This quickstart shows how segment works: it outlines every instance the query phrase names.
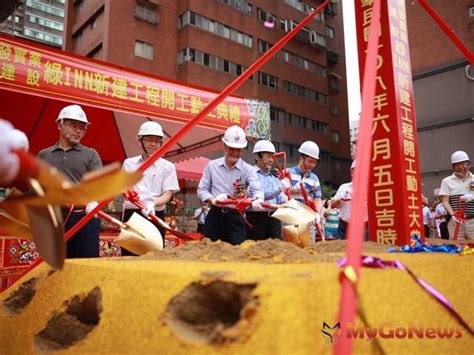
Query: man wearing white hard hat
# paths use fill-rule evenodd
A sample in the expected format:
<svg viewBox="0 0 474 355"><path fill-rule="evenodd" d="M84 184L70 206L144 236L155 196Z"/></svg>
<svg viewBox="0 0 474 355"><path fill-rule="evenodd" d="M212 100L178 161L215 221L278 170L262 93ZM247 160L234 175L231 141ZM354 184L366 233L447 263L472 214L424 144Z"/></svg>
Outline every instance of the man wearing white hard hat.
<svg viewBox="0 0 474 355"><path fill-rule="evenodd" d="M44 149L39 152L38 157L46 161L69 177L73 182L79 182L86 173L102 168L102 162L96 150L85 146L80 143L86 133L87 129L90 124L84 111L79 105L70 105L65 107L60 111L56 120L57 128L59 132L59 138L57 143L50 147ZM99 257L99 245L100 223L99 219L95 217L83 226L67 243L66 257L71 258L78 258ZM85 206L74 206L71 208L63 208L63 220L66 221L65 226L65 231L70 229L89 212L97 206L97 202L92 201Z"/></svg>
<svg viewBox="0 0 474 355"><path fill-rule="evenodd" d="M458 238L474 239L474 177L470 170L470 159L467 153L463 151L455 151L451 157L451 162L453 170L453 174L443 179L441 185L439 192L439 196L444 207L450 218L448 223L449 237L453 238L456 225L459 224ZM465 216L464 220L455 215L455 212L461 210L464 212Z"/></svg>
<svg viewBox="0 0 474 355"><path fill-rule="evenodd" d="M141 211L135 205L129 201L125 201L125 205L124 220L128 220L134 212L138 213L148 218L149 214L151 213L164 220L166 204L170 201L174 193L179 192L179 185L175 165L167 160L160 158L149 168L143 173L143 177L133 188L137 193L144 207ZM137 137L142 149L142 153L140 155L126 159L123 163L123 169L131 172L136 170L143 164L145 160L161 147L164 135L163 130L160 124L154 121L147 121L140 126ZM135 255L122 247L122 255ZM160 226L156 225L163 237L167 231Z"/></svg>
<svg viewBox="0 0 474 355"><path fill-rule="evenodd" d="M251 206L255 210L263 210L262 203L264 198L264 194L261 188L259 179L254 167L242 160L243 149L248 145L245 133L239 126L232 126L227 129L222 139L224 146L224 156L209 162L204 171L198 186L197 193L200 200L212 205L205 222L205 236L214 241L219 239L234 245L242 243L246 238L247 234L245 220L235 209L218 206L219 201L227 200L229 196L239 197L246 196L254 199Z"/></svg>
<svg viewBox="0 0 474 355"><path fill-rule="evenodd" d="M295 200L305 203L301 190L300 183L302 182L308 194L309 198L315 202L318 211L321 211L322 205L322 194L319 177L314 173L312 171L316 166L320 158L319 157L320 152L319 147L314 141L304 141L298 149L299 154L298 164L292 167L288 168L288 170L291 175L291 181L289 184L288 179L283 179L281 182L283 190L291 185L291 191ZM310 223L310 232L311 242L315 243L315 232L314 223ZM320 215L318 214L315 222L320 224Z"/></svg>
<svg viewBox="0 0 474 355"><path fill-rule="evenodd" d="M260 183L262 189L264 193L264 202L271 204L280 204L287 201L287 197L281 190L279 181L277 177L273 175L271 170L274 162L273 154L276 152L273 143L267 140L260 140L254 145L253 152L255 155L255 167ZM248 232L248 239L261 240L269 238L281 238L281 222L270 216L275 210L267 208L261 211L255 211L251 209L246 212L246 217L248 221L252 226Z"/></svg>
<svg viewBox="0 0 474 355"><path fill-rule="evenodd" d="M331 208L340 208L339 223L338 228L336 236L337 239L346 239L347 227L351 216L351 212L353 191L353 183L351 179L351 182L342 184L337 191L335 196L331 201ZM367 226L368 218L367 208L364 217L365 227L365 240L369 240L368 233L368 224ZM353 161L350 168L351 172L351 178L353 179L356 163L357 162Z"/></svg>

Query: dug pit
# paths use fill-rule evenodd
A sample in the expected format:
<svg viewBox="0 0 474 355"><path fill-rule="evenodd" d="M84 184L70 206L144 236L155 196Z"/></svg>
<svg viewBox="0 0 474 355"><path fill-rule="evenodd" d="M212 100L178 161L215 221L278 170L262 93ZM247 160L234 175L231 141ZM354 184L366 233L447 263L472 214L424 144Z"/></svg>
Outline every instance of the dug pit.
<svg viewBox="0 0 474 355"><path fill-rule="evenodd" d="M256 284L241 284L219 280L215 280L208 283L200 282L195 282L187 286L182 292L171 299L163 316L163 320L177 336L187 341L198 343L208 343L217 344L227 342L232 342L245 339L250 333L252 322L258 308L258 297L253 294Z"/></svg>

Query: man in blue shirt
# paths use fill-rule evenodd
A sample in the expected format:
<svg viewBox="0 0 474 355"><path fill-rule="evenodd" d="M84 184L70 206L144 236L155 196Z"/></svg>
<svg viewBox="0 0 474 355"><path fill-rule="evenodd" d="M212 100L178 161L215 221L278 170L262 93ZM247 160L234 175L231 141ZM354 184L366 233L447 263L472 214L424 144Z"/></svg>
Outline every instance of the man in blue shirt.
<svg viewBox="0 0 474 355"><path fill-rule="evenodd" d="M315 204L317 208L317 211L320 211L322 206L322 195L319 178L312 171L316 166L319 160L319 147L315 142L309 141L304 141L298 150L300 154L297 166L287 168L291 176L291 192L296 200L304 204L305 202L301 191L300 182L302 182L309 197ZM310 231L311 241L315 243L315 227L313 223L310 223ZM316 218L315 223L320 223L320 215L318 214ZM281 185L289 185L289 182L284 179Z"/></svg>
<svg viewBox="0 0 474 355"><path fill-rule="evenodd" d="M287 197L281 190L279 180L272 174L271 170L274 160L275 147L269 140L260 140L255 145L253 151L256 158L256 163L255 167L262 188L264 192L264 201L270 204L280 204L287 201ZM261 211L255 211L252 209L246 212L247 221L252 225L248 232L249 239L261 240L269 238L281 238L281 222L270 216L274 209L265 209Z"/></svg>
<svg viewBox="0 0 474 355"><path fill-rule="evenodd" d="M255 168L241 159L244 149L247 145L245 132L238 125L227 128L223 138L225 155L221 158L210 161L206 167L197 189L197 193L200 200L212 205L205 222L205 236L214 241L219 239L234 245L242 243L246 238L247 234L245 221L237 210L219 206L219 201L227 200L230 196L239 197L246 196L254 199L251 206L255 210L261 210L264 196Z"/></svg>

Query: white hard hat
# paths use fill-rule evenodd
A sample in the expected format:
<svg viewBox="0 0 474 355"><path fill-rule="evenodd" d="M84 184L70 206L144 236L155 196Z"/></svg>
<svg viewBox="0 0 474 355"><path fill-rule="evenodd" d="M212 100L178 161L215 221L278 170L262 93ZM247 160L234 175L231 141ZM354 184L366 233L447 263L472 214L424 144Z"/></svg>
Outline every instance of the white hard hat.
<svg viewBox="0 0 474 355"><path fill-rule="evenodd" d="M9 133L10 136L14 146L14 149L28 151L29 149L29 141L25 133L17 129L15 129Z"/></svg>
<svg viewBox="0 0 474 355"><path fill-rule="evenodd" d="M274 146L273 143L267 140L260 140L254 145L253 152L254 154L262 152L266 152L275 153L276 151Z"/></svg>
<svg viewBox="0 0 474 355"><path fill-rule="evenodd" d="M56 122L66 119L79 121L84 123L89 124L87 117L83 109L78 105L70 105L65 107L59 112L58 119L57 117Z"/></svg>
<svg viewBox="0 0 474 355"><path fill-rule="evenodd" d="M158 136L163 137L164 135L163 130L160 124L156 122L152 121L147 121L142 124L139 129L138 134L138 138L145 136Z"/></svg>
<svg viewBox="0 0 474 355"><path fill-rule="evenodd" d="M226 130L222 139L223 142L228 146L232 148L245 148L247 145L246 135L244 131L241 127L237 126L231 126Z"/></svg>
<svg viewBox="0 0 474 355"><path fill-rule="evenodd" d="M319 148L317 144L315 142L311 141L307 141L303 142L298 150L301 154L304 154L319 160Z"/></svg>
<svg viewBox="0 0 474 355"><path fill-rule="evenodd" d="M466 152L462 151L455 151L451 156L451 164L453 164L466 161L470 161L470 159Z"/></svg>
<svg viewBox="0 0 474 355"><path fill-rule="evenodd" d="M351 170L355 168L356 166L356 161L354 160L351 165L351 169L350 167Z"/></svg>

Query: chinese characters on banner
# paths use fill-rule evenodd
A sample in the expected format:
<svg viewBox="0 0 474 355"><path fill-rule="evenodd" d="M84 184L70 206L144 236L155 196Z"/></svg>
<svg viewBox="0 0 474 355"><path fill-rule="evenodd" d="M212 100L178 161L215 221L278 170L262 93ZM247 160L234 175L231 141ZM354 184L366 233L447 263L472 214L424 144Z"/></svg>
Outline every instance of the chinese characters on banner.
<svg viewBox="0 0 474 355"><path fill-rule="evenodd" d="M413 90L407 30L405 0L382 1L380 25L378 30L379 40L377 63L376 93L374 100L374 116L372 130L372 151L368 201L370 238L374 241L389 244L405 245L411 243L410 236L415 234L423 237L421 188ZM363 76L365 59L372 13L373 0L356 0L356 19L361 79Z"/></svg>
<svg viewBox="0 0 474 355"><path fill-rule="evenodd" d="M141 74L131 70L103 63L51 49L26 41L0 34L0 88L34 95L120 111L161 119L185 123L193 118L217 95L212 92L175 82ZM230 95L201 121L199 125L222 130L233 125L239 125L251 135L257 138L268 138L270 134L270 112L268 103L255 100L250 100Z"/></svg>

